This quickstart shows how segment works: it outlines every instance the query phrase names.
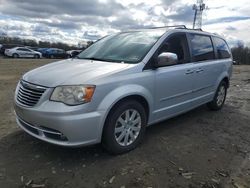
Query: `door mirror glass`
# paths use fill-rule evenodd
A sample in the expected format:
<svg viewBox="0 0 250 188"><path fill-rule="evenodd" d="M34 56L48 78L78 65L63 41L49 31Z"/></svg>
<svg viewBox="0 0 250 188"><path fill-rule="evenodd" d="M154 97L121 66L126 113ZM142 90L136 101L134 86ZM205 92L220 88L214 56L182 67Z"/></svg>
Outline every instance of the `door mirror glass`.
<svg viewBox="0 0 250 188"><path fill-rule="evenodd" d="M157 66L160 67L166 66L173 65L177 64L178 60L177 54L168 52L163 52L165 53L162 53L158 56L157 61Z"/></svg>

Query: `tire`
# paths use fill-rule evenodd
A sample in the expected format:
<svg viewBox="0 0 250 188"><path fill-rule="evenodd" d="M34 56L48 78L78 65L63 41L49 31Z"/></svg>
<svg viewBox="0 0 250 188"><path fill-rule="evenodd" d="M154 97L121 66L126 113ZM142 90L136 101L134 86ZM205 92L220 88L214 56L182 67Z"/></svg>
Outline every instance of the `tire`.
<svg viewBox="0 0 250 188"><path fill-rule="evenodd" d="M40 55L36 54L34 56L35 59L39 59L40 57Z"/></svg>
<svg viewBox="0 0 250 188"><path fill-rule="evenodd" d="M19 58L19 55L16 53L15 53L11 56L14 58Z"/></svg>
<svg viewBox="0 0 250 188"><path fill-rule="evenodd" d="M210 110L216 111L220 110L223 106L225 102L227 93L227 83L224 81L222 81L218 87L216 91L215 95L213 99L213 101L209 102L207 105Z"/></svg>
<svg viewBox="0 0 250 188"><path fill-rule="evenodd" d="M115 106L110 112L106 120L103 132L102 143L103 147L109 152L113 154L121 154L132 150L136 148L142 141L145 133L147 122L147 118L145 110L143 106L138 102L134 100L126 100ZM126 124L126 122L129 116L133 120L129 120ZM115 134L115 130L117 131Z"/></svg>
<svg viewBox="0 0 250 188"><path fill-rule="evenodd" d="M54 58L54 55L52 55L48 56L52 59Z"/></svg>

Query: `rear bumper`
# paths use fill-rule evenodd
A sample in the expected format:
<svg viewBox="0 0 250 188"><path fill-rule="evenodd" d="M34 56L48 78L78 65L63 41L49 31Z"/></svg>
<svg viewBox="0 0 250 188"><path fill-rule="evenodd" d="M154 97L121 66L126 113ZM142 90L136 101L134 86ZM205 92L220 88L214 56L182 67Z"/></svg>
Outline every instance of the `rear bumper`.
<svg viewBox="0 0 250 188"><path fill-rule="evenodd" d="M41 140L54 144L62 146L75 147L95 144L101 142L102 129L103 123L103 113L101 112L80 113L68 112L62 113L64 112L57 113L46 111L46 112L31 108L27 108L15 103L16 120L18 125L26 132L31 135Z"/></svg>

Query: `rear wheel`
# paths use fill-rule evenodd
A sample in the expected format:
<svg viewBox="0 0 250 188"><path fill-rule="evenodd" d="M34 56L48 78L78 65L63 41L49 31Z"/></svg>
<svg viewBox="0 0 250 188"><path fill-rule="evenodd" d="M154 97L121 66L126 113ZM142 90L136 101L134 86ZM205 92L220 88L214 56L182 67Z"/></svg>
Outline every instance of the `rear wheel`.
<svg viewBox="0 0 250 188"><path fill-rule="evenodd" d="M214 110L215 111L220 110L223 106L226 98L227 90L227 85L225 81L222 81L217 89L216 93L214 97L213 101L209 102L207 105L210 110Z"/></svg>
<svg viewBox="0 0 250 188"><path fill-rule="evenodd" d="M54 55L50 55L50 58L53 59L54 57Z"/></svg>
<svg viewBox="0 0 250 188"><path fill-rule="evenodd" d="M35 59L39 59L41 57L37 54L35 54L34 57Z"/></svg>
<svg viewBox="0 0 250 188"><path fill-rule="evenodd" d="M121 103L112 109L106 120L105 125L103 132L103 138L102 143L105 148L110 152L114 154L119 154L127 152L134 149L139 145L143 138L146 129L147 119L145 110L142 105L138 102L133 100L128 100Z"/></svg>
<svg viewBox="0 0 250 188"><path fill-rule="evenodd" d="M19 55L15 53L11 56L14 58L19 58Z"/></svg>

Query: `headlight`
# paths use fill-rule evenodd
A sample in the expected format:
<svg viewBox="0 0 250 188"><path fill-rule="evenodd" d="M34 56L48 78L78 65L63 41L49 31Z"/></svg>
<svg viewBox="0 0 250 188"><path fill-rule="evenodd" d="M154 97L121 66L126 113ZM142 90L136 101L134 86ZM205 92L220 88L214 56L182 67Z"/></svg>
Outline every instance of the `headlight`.
<svg viewBox="0 0 250 188"><path fill-rule="evenodd" d="M80 85L76 86L59 86L55 88L51 96L50 100L64 103L68 105L77 105L85 103L90 102L94 93L95 87L96 86L90 85Z"/></svg>

